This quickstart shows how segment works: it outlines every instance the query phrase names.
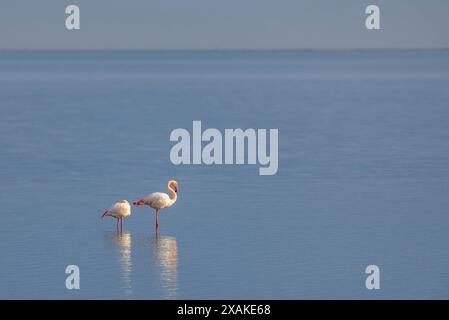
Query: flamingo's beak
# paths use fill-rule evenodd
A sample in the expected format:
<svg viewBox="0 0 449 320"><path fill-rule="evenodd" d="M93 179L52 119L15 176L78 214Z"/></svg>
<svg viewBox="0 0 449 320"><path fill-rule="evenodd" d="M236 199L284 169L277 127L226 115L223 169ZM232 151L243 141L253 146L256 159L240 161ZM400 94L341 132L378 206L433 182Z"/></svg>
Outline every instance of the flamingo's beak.
<svg viewBox="0 0 449 320"><path fill-rule="evenodd" d="M174 190L177 194L178 192L178 188L175 184L174 186Z"/></svg>

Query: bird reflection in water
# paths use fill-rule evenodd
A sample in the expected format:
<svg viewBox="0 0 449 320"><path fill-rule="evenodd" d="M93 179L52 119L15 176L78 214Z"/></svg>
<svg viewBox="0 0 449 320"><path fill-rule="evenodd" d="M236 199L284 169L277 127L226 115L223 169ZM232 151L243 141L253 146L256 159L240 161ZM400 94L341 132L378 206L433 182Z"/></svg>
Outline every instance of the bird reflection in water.
<svg viewBox="0 0 449 320"><path fill-rule="evenodd" d="M178 266L178 251L176 238L172 237L164 236L160 236L153 240L153 253L157 262L157 265L160 271L160 275L162 288L166 295L165 299L176 299L177 294Z"/></svg>
<svg viewBox="0 0 449 320"><path fill-rule="evenodd" d="M117 249L119 253L119 260L122 271L123 286L125 290L125 295L132 295L132 283L131 279L132 267L132 238L130 233L123 233L115 234L113 238L118 245Z"/></svg>
<svg viewBox="0 0 449 320"><path fill-rule="evenodd" d="M163 296L162 298L169 299L176 299L178 291L178 248L176 238L168 236L159 236L158 238L146 239L138 238L136 243L138 252L138 257L143 253L144 255L148 254L152 254L152 268L156 273L150 272L160 278L160 285ZM114 250L118 252L118 259L121 270L122 286L125 290L125 296L133 297L132 278L132 238L131 233L127 232L120 234L109 232L104 235L115 246ZM148 260L144 258L145 268L148 268ZM152 285L152 292L155 288Z"/></svg>

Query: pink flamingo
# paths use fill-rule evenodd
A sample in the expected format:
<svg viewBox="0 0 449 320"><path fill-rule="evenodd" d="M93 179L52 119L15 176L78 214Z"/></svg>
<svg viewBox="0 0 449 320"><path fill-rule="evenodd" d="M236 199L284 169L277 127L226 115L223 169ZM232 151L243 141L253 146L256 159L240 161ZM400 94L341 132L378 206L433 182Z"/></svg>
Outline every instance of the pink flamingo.
<svg viewBox="0 0 449 320"><path fill-rule="evenodd" d="M172 206L176 201L177 199L178 185L177 181L173 180L169 180L167 183L167 188L169 192L172 195L172 199L168 194L164 193L158 192L153 193L144 198L137 201L132 204L138 206L143 205L147 205L155 209L156 216L155 220L156 226L156 233L158 229L158 213L159 209L168 208Z"/></svg>
<svg viewBox="0 0 449 320"><path fill-rule="evenodd" d="M122 232L123 227L123 223L122 219L131 215L131 208L130 203L126 200L122 200L116 203L102 214L101 218L104 218L105 216L109 216L113 217L117 219L117 223L116 226L117 232Z"/></svg>

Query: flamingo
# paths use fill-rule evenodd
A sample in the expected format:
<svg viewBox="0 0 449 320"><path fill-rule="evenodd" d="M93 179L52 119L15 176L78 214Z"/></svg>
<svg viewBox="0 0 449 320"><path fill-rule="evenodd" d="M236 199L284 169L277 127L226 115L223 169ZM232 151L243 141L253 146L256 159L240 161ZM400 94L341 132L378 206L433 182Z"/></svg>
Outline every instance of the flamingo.
<svg viewBox="0 0 449 320"><path fill-rule="evenodd" d="M155 209L156 217L155 215L156 231L158 230L158 213L159 209L168 208L172 206L176 201L177 199L178 185L177 181L173 180L169 180L167 183L167 188L169 192L172 195L172 199L168 194L164 193L158 192L153 193L144 198L137 201L132 204L138 206L143 205L147 205Z"/></svg>
<svg viewBox="0 0 449 320"><path fill-rule="evenodd" d="M116 223L117 232L122 232L123 224L123 223L122 219L131 215L131 208L130 203L126 200L122 200L116 203L102 214L101 218L104 218L105 216L109 216L113 217L117 219L117 225Z"/></svg>

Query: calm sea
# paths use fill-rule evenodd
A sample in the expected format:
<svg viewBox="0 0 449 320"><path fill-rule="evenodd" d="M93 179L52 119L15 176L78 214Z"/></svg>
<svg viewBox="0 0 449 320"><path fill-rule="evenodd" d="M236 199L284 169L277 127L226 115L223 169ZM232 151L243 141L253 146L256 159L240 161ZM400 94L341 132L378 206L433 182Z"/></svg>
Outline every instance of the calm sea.
<svg viewBox="0 0 449 320"><path fill-rule="evenodd" d="M34 298L79 299L252 299L353 298L361 299L394 298L449 298L449 51L402 51L308 52L0 52L0 299ZM170 161L170 132L178 127L192 130L192 120L201 120L204 128L279 128L279 172L273 176L259 176L257 165L206 166L174 166ZM154 191L164 191L167 179L178 179L180 189L177 203L160 214L159 238L155 239L153 211L146 207L133 208L132 216L124 221L124 234L116 235L114 219L99 219L102 212L121 198L134 201ZM375 263L381 270L381 290L369 291L365 288L365 267ZM80 290L66 290L65 267L74 264L80 268Z"/></svg>

